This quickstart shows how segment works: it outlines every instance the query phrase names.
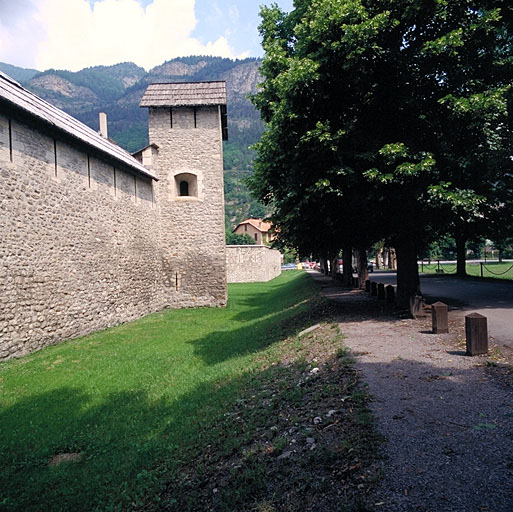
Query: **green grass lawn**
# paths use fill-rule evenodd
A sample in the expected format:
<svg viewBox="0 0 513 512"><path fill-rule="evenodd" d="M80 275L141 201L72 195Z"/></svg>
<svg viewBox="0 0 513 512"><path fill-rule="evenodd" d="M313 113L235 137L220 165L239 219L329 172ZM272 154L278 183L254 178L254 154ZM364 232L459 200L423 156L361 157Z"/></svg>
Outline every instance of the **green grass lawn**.
<svg viewBox="0 0 513 512"><path fill-rule="evenodd" d="M483 273L482 277L513 280L513 262L505 262L501 263L495 262L489 262L484 264L483 265ZM481 277L481 265L467 263L466 267L466 271L469 276ZM426 262L423 266L419 265L419 271L432 274L437 272L438 266L436 262L432 262L429 266ZM444 274L455 274L456 270L456 264L440 264L440 269L442 269Z"/></svg>
<svg viewBox="0 0 513 512"><path fill-rule="evenodd" d="M0 510L115 510L150 506L170 479L179 478L178 469L219 434L215 427L226 408L233 405L242 391L260 371L264 360L270 361L279 351L279 341L311 323L307 312L318 287L304 272L290 271L268 283L230 285L228 307L162 311L135 322L45 349L29 356L0 364ZM79 454L79 461L49 464L57 454ZM240 440L233 438L223 443L223 450L234 450Z"/></svg>

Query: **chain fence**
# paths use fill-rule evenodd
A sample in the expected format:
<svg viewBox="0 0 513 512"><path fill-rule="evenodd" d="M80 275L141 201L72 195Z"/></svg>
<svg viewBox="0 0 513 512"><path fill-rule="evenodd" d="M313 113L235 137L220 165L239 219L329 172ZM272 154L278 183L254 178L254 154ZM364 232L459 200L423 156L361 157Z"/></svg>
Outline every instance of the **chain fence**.
<svg viewBox="0 0 513 512"><path fill-rule="evenodd" d="M495 276L500 276L504 275L508 272L513 269L513 264L503 272L495 272L491 270L490 271L489 265L487 265L484 263L480 263L481 267L481 277L485 277L484 276L483 270L485 269L491 274Z"/></svg>
<svg viewBox="0 0 513 512"><path fill-rule="evenodd" d="M444 263L440 263L440 260L436 260L436 263L425 263L422 259L419 265L419 269L420 273L430 272L434 271L436 273L457 274L457 265L448 264ZM491 270L498 265L503 265L500 263L489 264L480 262L480 277L486 277L488 273L490 276L498 276L496 277L504 276L513 270L513 263L503 271ZM511 279L513 279L513 273L512 271ZM476 275L471 273L470 273L470 275Z"/></svg>

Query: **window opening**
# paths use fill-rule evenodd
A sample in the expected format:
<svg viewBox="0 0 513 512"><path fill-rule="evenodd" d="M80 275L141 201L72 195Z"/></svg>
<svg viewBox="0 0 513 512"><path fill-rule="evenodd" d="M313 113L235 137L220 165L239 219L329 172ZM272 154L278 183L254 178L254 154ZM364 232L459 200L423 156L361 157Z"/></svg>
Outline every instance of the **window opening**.
<svg viewBox="0 0 513 512"><path fill-rule="evenodd" d="M57 144L56 139L53 140L54 144L54 165L55 175L57 178Z"/></svg>
<svg viewBox="0 0 513 512"><path fill-rule="evenodd" d="M194 114L194 128L197 128L197 109L195 106L193 110Z"/></svg>
<svg viewBox="0 0 513 512"><path fill-rule="evenodd" d="M171 107L170 110L170 128L173 128L173 111Z"/></svg>
<svg viewBox="0 0 513 512"><path fill-rule="evenodd" d="M254 235L255 241L258 241L258 233L255 233Z"/></svg>
<svg viewBox="0 0 513 512"><path fill-rule="evenodd" d="M247 224L244 225L245 232L247 232Z"/></svg>
<svg viewBox="0 0 513 512"><path fill-rule="evenodd" d="M113 178L114 192L114 196L117 196L117 191L116 174L116 169L117 168L113 167Z"/></svg>
<svg viewBox="0 0 513 512"><path fill-rule="evenodd" d="M9 143L10 159L11 164L13 161L13 156L12 137L12 127L10 118L8 123L9 139Z"/></svg>
<svg viewBox="0 0 513 512"><path fill-rule="evenodd" d="M187 181L183 180L180 183L180 196L189 196L189 184Z"/></svg>
<svg viewBox="0 0 513 512"><path fill-rule="evenodd" d="M91 176L90 161L90 157L88 154L87 159L88 177L88 186L90 189L91 185Z"/></svg>

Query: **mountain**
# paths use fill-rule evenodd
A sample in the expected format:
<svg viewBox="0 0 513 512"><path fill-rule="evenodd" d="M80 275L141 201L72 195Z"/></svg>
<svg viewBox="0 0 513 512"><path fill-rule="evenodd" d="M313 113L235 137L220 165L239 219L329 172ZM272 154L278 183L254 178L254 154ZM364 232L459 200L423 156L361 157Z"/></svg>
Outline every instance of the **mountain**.
<svg viewBox="0 0 513 512"><path fill-rule="evenodd" d="M218 57L196 56L174 59L155 67L148 72L131 62L122 63L111 66L98 66L86 68L77 72L51 69L43 72L0 63L1 70L41 97L72 115L92 128L98 131L98 112L107 112L109 124L109 137L131 153L148 144L147 109L138 108L139 102L148 84L158 82L225 80L227 84L228 117L229 141L224 143L225 193L227 226L233 227L241 220L250 216L264 216L265 208L250 196L243 180L252 174L253 151L248 148L260 138L263 126L258 113L248 99L248 94L256 92L260 77L258 71L261 61L253 58L234 60Z"/></svg>
<svg viewBox="0 0 513 512"><path fill-rule="evenodd" d="M0 71L8 75L15 80L21 83L25 82L31 79L35 75L39 73L39 70L22 68L15 66L6 63L0 62Z"/></svg>

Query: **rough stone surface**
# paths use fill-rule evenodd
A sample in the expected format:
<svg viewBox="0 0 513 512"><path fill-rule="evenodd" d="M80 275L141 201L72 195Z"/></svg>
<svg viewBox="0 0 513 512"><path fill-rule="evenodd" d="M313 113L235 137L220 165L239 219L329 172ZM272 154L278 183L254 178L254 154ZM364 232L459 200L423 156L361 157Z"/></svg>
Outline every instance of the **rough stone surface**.
<svg viewBox="0 0 513 512"><path fill-rule="evenodd" d="M153 111L150 116L150 141L158 144L160 151L157 167L159 182L118 169L83 148L50 137L38 128L12 118L9 139L9 119L0 113L0 302L0 360L23 355L51 344L124 322L130 321L165 307L220 306L226 304L226 288L222 154L220 119L216 107L197 110L197 128L192 127L193 109L177 112L174 128L162 124L169 112ZM199 186L198 197L176 197L174 175L180 172L195 173Z"/></svg>
<svg viewBox="0 0 513 512"><path fill-rule="evenodd" d="M150 108L149 123L149 140L159 147L157 169L159 180L157 186L161 228L163 280L167 305L175 307L194 306L222 306L226 304L226 273L223 166L221 125L219 109L215 107L196 107L196 114L193 107L173 108L171 113L170 108ZM179 192L179 175L184 173L196 177L196 196L180 197Z"/></svg>
<svg viewBox="0 0 513 512"><path fill-rule="evenodd" d="M271 249L266 246L250 245L231 245L226 247L227 277L228 283L255 282L265 282L275 278L281 274L281 255L279 251Z"/></svg>

